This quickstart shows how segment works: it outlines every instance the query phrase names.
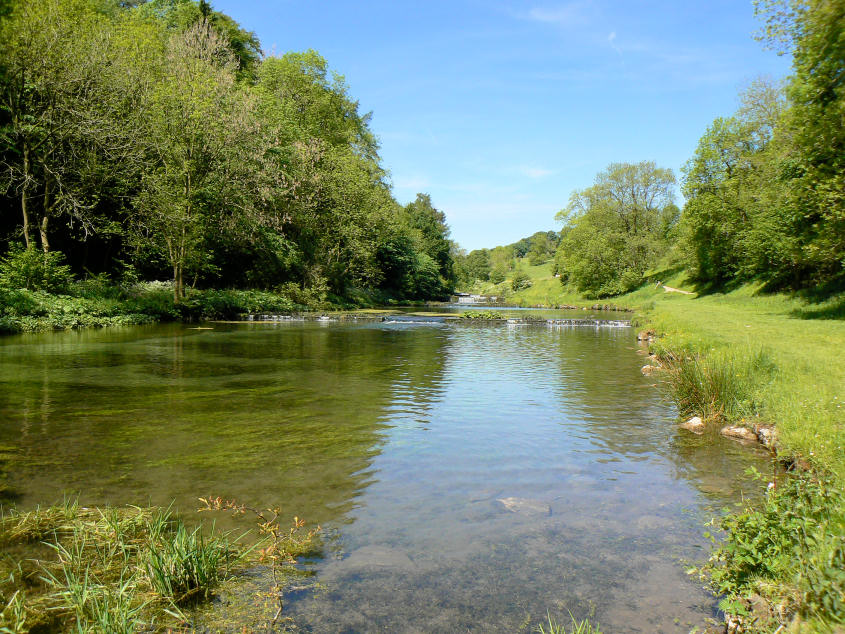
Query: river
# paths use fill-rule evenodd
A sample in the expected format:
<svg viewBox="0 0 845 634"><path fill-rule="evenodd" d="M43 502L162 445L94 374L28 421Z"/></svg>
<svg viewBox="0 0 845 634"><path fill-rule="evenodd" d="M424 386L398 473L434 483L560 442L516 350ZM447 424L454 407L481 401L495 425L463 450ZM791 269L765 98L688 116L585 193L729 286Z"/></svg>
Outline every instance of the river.
<svg viewBox="0 0 845 634"><path fill-rule="evenodd" d="M527 632L550 613L560 621L589 616L607 632L685 632L715 613L715 599L683 568L706 557L703 519L756 490L744 473L749 466L766 469L765 454L718 437L698 437L676 429L676 412L654 379L640 374L644 360L632 329L509 324L309 321L282 323L206 324L203 330L182 324L4 337L0 341L0 447L13 458L3 467L8 499L24 509L78 494L81 504L170 504L189 517L201 495L218 495L258 506L278 506L324 528L322 556L303 565L315 575L285 598L285 615L300 632ZM197 617L198 625L259 629L273 613L257 594L271 585L266 569L256 568ZM543 317L583 317L588 313L542 312Z"/></svg>

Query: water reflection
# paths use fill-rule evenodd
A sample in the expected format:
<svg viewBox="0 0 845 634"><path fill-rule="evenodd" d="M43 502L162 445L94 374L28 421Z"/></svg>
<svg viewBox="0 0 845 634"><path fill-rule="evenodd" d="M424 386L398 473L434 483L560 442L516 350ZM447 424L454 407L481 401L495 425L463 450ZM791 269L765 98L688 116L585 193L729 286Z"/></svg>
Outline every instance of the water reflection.
<svg viewBox="0 0 845 634"><path fill-rule="evenodd" d="M453 323L301 323L218 325L208 332L178 326L9 338L0 341L0 446L15 449L7 476L24 507L60 499L64 491L79 491L83 503L154 501L191 511L198 495L213 493L259 505L277 505L329 527L333 535L324 559L311 564L323 590L292 593L285 610L304 631L516 631L527 622L536 623L547 611L582 616L592 612L608 631L685 631L714 609L712 598L684 577L678 560L701 554L699 515L707 505L734 501L747 483L741 473L747 464L763 465L763 457L731 445L715 445L674 432L674 410L640 373L631 330ZM268 577L259 568L230 598L199 617L201 623L229 623L233 631L262 625L266 615L254 606L254 591L268 587ZM519 501L511 513L502 499Z"/></svg>

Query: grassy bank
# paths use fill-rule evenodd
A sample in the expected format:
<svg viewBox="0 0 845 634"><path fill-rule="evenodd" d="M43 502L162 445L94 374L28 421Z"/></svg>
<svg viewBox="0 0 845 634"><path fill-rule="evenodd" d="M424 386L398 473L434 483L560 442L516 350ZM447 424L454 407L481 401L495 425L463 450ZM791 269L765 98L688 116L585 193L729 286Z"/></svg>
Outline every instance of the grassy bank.
<svg viewBox="0 0 845 634"><path fill-rule="evenodd" d="M204 510L226 512L244 516L255 527L251 538L246 532L237 537L198 523L190 527L168 509L131 507L82 508L71 502L26 512L8 511L0 519L0 545L4 551L0 563L0 632L70 631L82 633L154 631L191 628L190 609L213 596L217 587L259 561L272 569L278 606L276 620L281 613L283 588L281 577L297 557L312 550L315 533L303 530L304 523L296 519L290 529L279 526L276 511L259 511L219 500L204 500Z"/></svg>
<svg viewBox="0 0 845 634"><path fill-rule="evenodd" d="M699 415L717 425L732 423L754 429L765 423L775 425L775 447L782 461L810 470L770 484L765 501L759 506L745 506L715 522L725 533L725 540L717 545L703 571L724 598L723 606L741 631L833 632L845 623L845 473L845 358L845 323L834 318L841 302L837 297L816 304L788 295L763 293L759 286L746 285L729 292L699 296L668 292L651 284L624 299L639 307L642 323L659 335L651 347L666 368L666 375L682 415ZM680 274L665 282L673 288L692 288Z"/></svg>
<svg viewBox="0 0 845 634"><path fill-rule="evenodd" d="M640 328L655 331L650 347L665 370L660 374L684 417L699 415L711 426L734 424L753 429L763 425L775 425L775 447L782 462L797 465L801 473L787 475L776 483L761 482L769 491L761 505L742 507L713 522L724 531L724 540L715 543L710 561L700 570L723 599L737 632L841 632L845 617L845 435L845 302L840 295L819 300L786 294L767 294L759 285L747 284L726 292L700 293L682 272L656 272L648 283L629 294L601 301L635 309ZM509 294L508 301L524 305L590 305L595 304L562 287L548 265L519 267L532 277L532 287ZM472 290L481 292L496 290L489 284ZM497 287L508 289L508 279Z"/></svg>
<svg viewBox="0 0 845 634"><path fill-rule="evenodd" d="M140 283L127 287L114 285L79 282L60 294L20 289L0 288L0 333L33 332L122 325L133 325L172 321L196 321L208 319L231 319L242 313L255 312L286 312L309 308L300 302L304 299L285 294L251 290L191 290L179 304L174 302L172 287L167 283Z"/></svg>

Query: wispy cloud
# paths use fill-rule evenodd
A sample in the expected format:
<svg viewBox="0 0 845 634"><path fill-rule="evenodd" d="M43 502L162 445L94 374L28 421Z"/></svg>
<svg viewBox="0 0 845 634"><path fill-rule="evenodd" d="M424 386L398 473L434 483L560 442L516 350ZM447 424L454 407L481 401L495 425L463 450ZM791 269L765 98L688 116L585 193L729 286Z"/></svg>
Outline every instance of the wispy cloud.
<svg viewBox="0 0 845 634"><path fill-rule="evenodd" d="M567 26L572 26L584 24L587 20L584 9L587 3L583 2L571 2L564 5L551 7L535 7L530 9L524 17L529 20L545 23Z"/></svg>
<svg viewBox="0 0 845 634"><path fill-rule="evenodd" d="M622 55L622 51L620 47L616 44L617 35L616 31L611 31L607 37L607 41L611 48L618 53L621 58Z"/></svg>
<svg viewBox="0 0 845 634"><path fill-rule="evenodd" d="M540 179L551 175L556 172L553 170L539 167L529 166L519 166L518 171L525 176L531 179Z"/></svg>

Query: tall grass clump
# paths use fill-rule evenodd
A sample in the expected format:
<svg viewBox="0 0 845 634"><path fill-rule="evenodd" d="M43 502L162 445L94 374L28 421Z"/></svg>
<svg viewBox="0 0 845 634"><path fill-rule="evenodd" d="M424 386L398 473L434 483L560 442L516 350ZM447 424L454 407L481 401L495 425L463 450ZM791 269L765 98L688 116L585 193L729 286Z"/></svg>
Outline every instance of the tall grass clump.
<svg viewBox="0 0 845 634"><path fill-rule="evenodd" d="M176 603L182 602L195 595L207 597L210 591L223 579L228 578L232 565L238 560L226 538L215 534L212 526L211 535L206 538L200 526L191 531L180 522L166 539L151 539L146 559L146 571L153 589L160 595Z"/></svg>
<svg viewBox="0 0 845 634"><path fill-rule="evenodd" d="M776 372L775 365L764 351L738 351L721 349L703 353L686 350L676 351L664 348L658 355L666 370L664 375L681 415L700 415L706 420L741 420L759 413L761 392L773 378Z"/></svg>
<svg viewBox="0 0 845 634"><path fill-rule="evenodd" d="M0 632L16 632L41 627L52 631L70 629L79 632L132 632L151 627L163 619L185 620L180 608L192 597L207 597L216 585L232 574L233 566L248 549L238 549L225 533L200 527L190 530L167 509L134 507L97 509L80 508L76 502L67 501L63 504L22 512L13 511L0 518L0 543L29 555L16 560L7 557L3 563L0 597L4 606L0 620Z"/></svg>
<svg viewBox="0 0 845 634"><path fill-rule="evenodd" d="M258 538L247 542L247 533L234 538L212 526L189 527L169 509L133 507L82 508L72 499L60 504L26 512L10 511L0 517L0 634L37 631L71 631L82 633L156 631L170 627L183 628L191 626L185 611L196 602L209 598L222 582L235 577L249 562L271 562L275 594L281 614L283 586L280 576L283 567L296 562L296 556L309 550L316 531L300 534L305 522L295 517L293 527L283 531L277 515L257 514ZM225 508L241 514L247 507L229 506Z"/></svg>
<svg viewBox="0 0 845 634"><path fill-rule="evenodd" d="M571 613L569 614L571 623L569 627L564 623L560 625L552 615L547 612L547 623L538 625L535 631L538 634L602 634L599 624L592 625L589 619L584 619L578 622Z"/></svg>

